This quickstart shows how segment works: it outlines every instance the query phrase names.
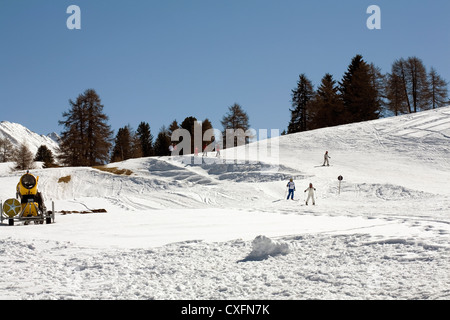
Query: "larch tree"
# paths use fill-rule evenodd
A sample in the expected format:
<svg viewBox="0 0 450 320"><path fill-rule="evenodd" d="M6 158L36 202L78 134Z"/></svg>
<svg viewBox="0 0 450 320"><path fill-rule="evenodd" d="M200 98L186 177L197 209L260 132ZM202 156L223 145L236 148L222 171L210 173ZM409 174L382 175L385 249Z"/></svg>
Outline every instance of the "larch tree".
<svg viewBox="0 0 450 320"><path fill-rule="evenodd" d="M109 153L111 146L112 136L113 132L108 124L108 117L103 111L104 106L101 103L100 98L94 89L89 89L77 97L76 101L69 100L70 107L68 111L63 113L64 120L58 122L65 128L61 134L60 154L59 158L62 163L68 166L93 166L103 164L109 160Z"/></svg>
<svg viewBox="0 0 450 320"><path fill-rule="evenodd" d="M24 141L16 148L13 154L13 160L15 164L15 168L18 170L28 170L33 168L34 157L28 146L26 142Z"/></svg>
<svg viewBox="0 0 450 320"><path fill-rule="evenodd" d="M223 148L230 148L235 146L239 144L239 140L243 140L245 144L248 143L250 137L248 136L250 127L248 115L239 104L236 103L228 108L228 112L224 115L221 121L223 128L222 138L223 144ZM230 136L231 133L234 136ZM245 135L242 138L241 135ZM235 142L231 142L232 139ZM227 142L227 137L229 141Z"/></svg>
<svg viewBox="0 0 450 320"><path fill-rule="evenodd" d="M430 106L431 104L432 110L437 108L442 107L448 103L448 83L443 79L441 77L433 67L431 69L428 75Z"/></svg>

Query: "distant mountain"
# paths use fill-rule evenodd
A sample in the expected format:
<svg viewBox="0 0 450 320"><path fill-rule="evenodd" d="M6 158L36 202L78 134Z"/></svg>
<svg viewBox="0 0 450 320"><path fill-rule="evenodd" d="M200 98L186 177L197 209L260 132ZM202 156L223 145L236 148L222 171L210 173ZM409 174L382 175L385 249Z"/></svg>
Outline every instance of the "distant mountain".
<svg viewBox="0 0 450 320"><path fill-rule="evenodd" d="M40 135L30 130L23 126L23 125L6 121L2 121L0 124L0 138L4 139L8 139L14 146L18 146L22 143L25 142L32 153L35 154L41 145L45 145L56 155L59 145L58 141L60 136L54 132L47 135Z"/></svg>

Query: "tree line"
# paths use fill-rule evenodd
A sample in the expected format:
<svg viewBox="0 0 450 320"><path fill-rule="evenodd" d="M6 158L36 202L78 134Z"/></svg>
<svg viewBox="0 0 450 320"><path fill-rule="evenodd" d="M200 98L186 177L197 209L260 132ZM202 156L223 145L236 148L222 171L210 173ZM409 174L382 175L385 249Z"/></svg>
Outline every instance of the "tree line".
<svg viewBox="0 0 450 320"><path fill-rule="evenodd" d="M51 150L45 145L41 145L38 149L35 155L31 152L25 140L17 146L14 146L8 139L4 138L0 138L0 162L14 162L14 169L20 170L33 169L33 162L42 162L44 168L47 168L56 166L54 156Z"/></svg>
<svg viewBox="0 0 450 320"><path fill-rule="evenodd" d="M296 87L292 92L291 118L286 133L292 133L357 122L377 119L389 113L397 115L442 107L448 103L448 84L433 67L428 73L421 59L414 57L397 59L392 65L390 73L382 74L381 70L372 63L367 63L361 55L356 55L352 60L341 80L337 82L331 74L326 74L316 90L311 82L305 74L300 75ZM69 110L63 113L59 125L63 126L58 155L53 155L47 147L41 146L34 158L24 142L11 153L12 146L6 139L0 140L0 162L15 161L17 169L27 169L33 161L43 161L45 167L55 166L55 157L60 164L67 166L94 166L133 158L170 155L169 147L173 143L172 134L178 129L185 129L191 136L191 150L184 150L184 155L203 150L205 144L213 143L215 139L219 139L221 148L237 146L237 140L230 141L231 145L227 145L225 137L227 129L247 131L250 127L248 115L237 102L229 107L221 122L223 129L222 134L209 137L210 141L194 141L194 131L201 132L203 138L203 134L213 127L209 119L199 120L193 116L186 117L181 123L174 119L168 126L162 126L155 138L148 122L142 121L135 131L129 124L119 129L115 135L108 122L101 99L94 89L88 89L74 100L69 100Z"/></svg>
<svg viewBox="0 0 450 320"><path fill-rule="evenodd" d="M111 162L117 162L135 158L157 156L166 156L170 153L169 148L172 143L172 134L178 129L186 129L191 136L191 150L184 150L185 154L193 153L197 150L202 150L205 145L195 145L194 138L194 131L198 129L203 134L208 130L213 128L212 124L208 118L201 121L193 116L186 117L181 123L174 120L167 126L163 125L154 139L149 122L142 121L135 131L129 124L119 129L115 136L108 122L108 116L103 112L104 107L99 96L92 88L79 95L75 101L69 100L70 109L62 114L64 119L58 122L64 128L61 134L60 151L57 157L61 164L68 166L94 166ZM224 129L241 129L245 131L249 129L249 117L239 104L233 104L221 121ZM200 143L210 143L217 137L213 136L210 141L203 141Z"/></svg>
<svg viewBox="0 0 450 320"><path fill-rule="evenodd" d="M352 60L341 80L337 82L331 74L326 74L315 91L312 83L304 73L300 75L296 87L292 92L292 100L291 117L286 133L292 133L345 124L377 119L390 113L396 115L438 108L448 104L448 84L432 67L428 73L422 60L416 57L402 58L395 61L392 65L391 72L383 75L380 68L371 63L366 62L361 55L356 55Z"/></svg>

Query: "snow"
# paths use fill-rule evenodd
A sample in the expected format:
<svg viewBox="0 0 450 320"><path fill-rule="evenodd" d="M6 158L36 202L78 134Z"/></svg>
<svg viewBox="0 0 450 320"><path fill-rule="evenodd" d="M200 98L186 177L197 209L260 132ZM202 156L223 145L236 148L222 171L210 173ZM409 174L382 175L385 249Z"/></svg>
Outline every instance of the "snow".
<svg viewBox="0 0 450 320"><path fill-rule="evenodd" d="M0 278L0 299L139 299L177 300L194 299L450 299L450 162L450 107L420 113L272 138L243 148L222 150L221 163L194 164L191 157L172 158L168 157L133 159L108 166L132 170L131 176L113 174L91 168L57 168L32 170L39 178L39 186L48 208L54 202L57 211L55 224L0 226L0 257L4 272ZM14 198L16 185L22 173L11 171L11 164L0 164L0 199ZM304 191L311 182L317 190L315 206L304 205ZM296 184L295 201L286 200L286 185L291 176ZM60 211L85 211L106 208L106 213L78 213L64 214ZM325 150L331 155L331 167L321 167ZM279 150L279 156L262 152L267 145ZM344 176L339 194L338 175ZM69 182L58 182L60 177L70 177Z"/></svg>

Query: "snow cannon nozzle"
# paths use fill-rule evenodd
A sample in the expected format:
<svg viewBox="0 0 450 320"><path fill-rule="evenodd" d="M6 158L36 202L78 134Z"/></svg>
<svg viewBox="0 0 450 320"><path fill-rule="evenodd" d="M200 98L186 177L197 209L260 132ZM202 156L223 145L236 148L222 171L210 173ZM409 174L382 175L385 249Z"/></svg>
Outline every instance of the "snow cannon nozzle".
<svg viewBox="0 0 450 320"><path fill-rule="evenodd" d="M19 184L24 188L28 190L30 190L36 187L37 183L37 182L36 178L32 175L28 173L28 170L27 173L21 177Z"/></svg>

